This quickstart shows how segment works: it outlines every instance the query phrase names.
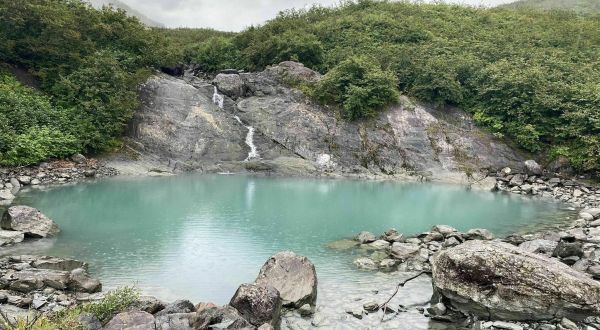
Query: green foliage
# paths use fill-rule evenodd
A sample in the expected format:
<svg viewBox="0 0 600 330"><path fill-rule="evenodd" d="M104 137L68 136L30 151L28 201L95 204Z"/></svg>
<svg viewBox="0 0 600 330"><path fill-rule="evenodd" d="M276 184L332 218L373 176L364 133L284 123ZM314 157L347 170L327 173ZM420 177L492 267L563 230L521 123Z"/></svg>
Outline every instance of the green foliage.
<svg viewBox="0 0 600 330"><path fill-rule="evenodd" d="M391 103L397 101L399 96L396 88L397 80L393 73L384 71L370 60L364 57L352 57L344 61L327 73L323 79L316 85L313 93L322 102L341 106L341 117L351 120L362 118L367 118L375 116L378 110Z"/></svg>
<svg viewBox="0 0 600 330"><path fill-rule="evenodd" d="M537 8L547 10L553 10L557 9L566 10L572 10L581 14L591 14L600 12L600 2L596 0L520 0L504 5L505 7L520 8Z"/></svg>
<svg viewBox="0 0 600 330"><path fill-rule="evenodd" d="M211 72L231 68L239 67L239 51L230 39L222 37L213 37L200 44L193 45L185 49L184 54L184 60L187 62L197 63L201 65L201 69Z"/></svg>
<svg viewBox="0 0 600 330"><path fill-rule="evenodd" d="M335 8L314 7L310 9L285 11L261 27L252 27L234 36L227 36L237 49L239 69L254 70L288 59L297 59L327 76L313 94L322 100L339 106L345 118L352 119L372 115L375 108L390 101L378 91L366 90L370 83L342 83L341 63L359 57L385 73L394 72L399 90L422 101L438 104L452 104L471 112L479 124L489 127L496 136L509 138L527 150L549 155L565 155L579 170L600 172L598 145L598 101L600 77L600 18L597 14L579 15L572 11L544 11L526 8L478 8L439 4L417 4L406 2L362 0L343 2ZM595 0L527 0L545 7L565 8L565 4L579 12L593 12L599 2ZM312 45L313 52L300 51L294 40L302 40L302 46ZM386 102L378 102L372 107L373 94L381 96ZM290 47L280 46L287 41ZM281 51L289 48L297 51Z"/></svg>
<svg viewBox="0 0 600 330"><path fill-rule="evenodd" d="M16 320L15 324L10 326L6 324L7 328L18 330L44 330L67 329L71 330L83 329L82 325L79 323L78 318L82 313L90 313L96 316L102 324L106 324L114 315L124 311L139 299L139 291L132 287L123 287L107 293L104 298L97 302L88 303L65 309L49 315L30 320L22 318Z"/></svg>
<svg viewBox="0 0 600 330"><path fill-rule="evenodd" d="M25 0L0 2L0 61L24 68L39 78L42 90L48 96L42 96L30 90L16 86L16 82L7 83L5 77L0 90L2 124L3 128L0 138L0 163L7 165L24 165L38 162L50 157L63 157L74 152L100 152L114 147L137 105L136 87L150 72L149 68L167 66L179 62L180 54L171 50L165 37L153 32L134 18L128 17L124 11L107 8L96 10L80 0ZM43 142L44 137L59 145L50 146Z"/></svg>

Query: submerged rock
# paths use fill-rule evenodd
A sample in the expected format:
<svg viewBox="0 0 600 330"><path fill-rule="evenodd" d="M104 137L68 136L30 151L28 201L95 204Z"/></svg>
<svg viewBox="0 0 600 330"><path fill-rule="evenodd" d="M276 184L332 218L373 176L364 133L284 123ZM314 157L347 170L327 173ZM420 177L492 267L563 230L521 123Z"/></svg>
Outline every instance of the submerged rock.
<svg viewBox="0 0 600 330"><path fill-rule="evenodd" d="M260 285L271 286L278 290L282 299L284 306L298 308L305 304L315 305L317 294L317 278L314 265L305 257L296 255L293 251L284 251L271 256L263 266L255 282Z"/></svg>
<svg viewBox="0 0 600 330"><path fill-rule="evenodd" d="M274 287L254 284L242 284L237 290L230 302L230 305L238 310L241 315L253 325L258 326L267 323L277 328L280 321L280 313L282 304L279 292Z"/></svg>
<svg viewBox="0 0 600 330"><path fill-rule="evenodd" d="M591 315L600 315L600 284L554 259L526 252L510 244L493 241L468 241L458 246L442 251L433 258L432 265L434 288L456 309L482 317L500 320L542 320L563 317L579 320Z"/></svg>
<svg viewBox="0 0 600 330"><path fill-rule="evenodd" d="M43 214L38 210L34 208L26 206L11 206L4 214L0 223L0 227L3 229L23 232L26 236L35 237L40 237L42 238L52 236L59 232L58 226L50 219Z"/></svg>

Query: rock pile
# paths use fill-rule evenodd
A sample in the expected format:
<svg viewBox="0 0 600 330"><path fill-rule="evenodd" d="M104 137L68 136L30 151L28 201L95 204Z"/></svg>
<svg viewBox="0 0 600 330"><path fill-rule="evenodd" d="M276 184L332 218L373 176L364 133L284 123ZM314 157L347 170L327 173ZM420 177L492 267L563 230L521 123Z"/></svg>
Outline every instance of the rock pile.
<svg viewBox="0 0 600 330"><path fill-rule="evenodd" d="M8 310L18 314L26 313L26 309L33 309L43 312L49 312L56 311L75 304L83 300L89 300L91 295L101 290L101 283L87 273L87 264L76 260L52 257L25 256L16 256L4 257L0 259L0 308L4 311Z"/></svg>
<svg viewBox="0 0 600 330"><path fill-rule="evenodd" d="M7 204L14 199L20 189L26 186L34 186L56 184L63 184L80 180L86 178L90 178L106 176L113 176L117 174L116 170L106 167L94 159L87 159L82 155L77 154L71 157L70 161L65 160L48 162L34 166L5 169L0 169L0 204Z"/></svg>
<svg viewBox="0 0 600 330"><path fill-rule="evenodd" d="M525 162L528 168L527 172L515 172L510 168L506 167L497 173L495 189L523 195L548 196L556 199L562 202L570 203L577 207L600 207L600 188L584 184L572 179L565 179L551 174L541 170L540 166L531 160Z"/></svg>

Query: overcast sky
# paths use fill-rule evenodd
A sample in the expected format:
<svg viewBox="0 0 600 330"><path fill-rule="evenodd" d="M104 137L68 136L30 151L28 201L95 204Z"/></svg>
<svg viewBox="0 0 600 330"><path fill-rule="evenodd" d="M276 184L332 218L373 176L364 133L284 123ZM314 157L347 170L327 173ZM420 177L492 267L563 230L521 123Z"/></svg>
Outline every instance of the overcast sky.
<svg viewBox="0 0 600 330"><path fill-rule="evenodd" d="M239 31L251 25L260 24L273 17L281 10L292 8L302 8L316 3L329 6L340 2L337 0L208 0L120 0L153 20L163 24L168 27L208 27L220 30L231 31ZM448 2L490 6L510 2L515 0L445 0Z"/></svg>

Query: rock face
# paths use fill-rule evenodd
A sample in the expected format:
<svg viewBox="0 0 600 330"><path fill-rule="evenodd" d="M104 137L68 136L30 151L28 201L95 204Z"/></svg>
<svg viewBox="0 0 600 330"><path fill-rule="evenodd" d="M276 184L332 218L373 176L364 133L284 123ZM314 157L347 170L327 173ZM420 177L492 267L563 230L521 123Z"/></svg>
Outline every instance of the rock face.
<svg viewBox="0 0 600 330"><path fill-rule="evenodd" d="M274 288L270 286L265 286L253 284L242 284L238 289L231 300L230 305L238 310L242 316L252 324L258 326L267 323L277 328L280 320L281 300L279 292Z"/></svg>
<svg viewBox="0 0 600 330"><path fill-rule="evenodd" d="M581 273L555 260L537 254L533 254L506 243L491 241L468 241L458 246L442 251L433 258L432 265L434 287L454 308L486 318L505 320L539 320L565 317L577 320L592 315L600 315L600 284Z"/></svg>
<svg viewBox="0 0 600 330"><path fill-rule="evenodd" d="M293 251L284 251L271 256L263 266L255 282L257 284L265 286L271 286L279 291L284 306L293 307L298 308L305 304L315 305L317 294L317 279L314 265L305 257L296 255Z"/></svg>
<svg viewBox="0 0 600 330"><path fill-rule="evenodd" d="M473 120L464 112L455 108L436 109L404 99L370 122L349 122L339 119L330 111L310 101L301 92L286 85L291 81L318 81L322 76L298 63L285 62L256 73L230 73L218 75L213 82L218 88L220 94L226 95L223 110L213 103L214 86L209 82L189 75L183 80L161 75L150 78L141 88L140 96L142 105L130 125L130 134L138 150L152 155L173 169L182 170L200 169L208 172L218 165L222 170L232 165L234 170L245 170L231 164L245 160L249 150L245 143L246 125L255 128L254 142L264 164L246 170L277 172L287 167L273 167L271 163L282 157L295 158L314 164L315 170L303 165L301 175L332 172L350 175L370 174L387 175L422 174L422 176L443 179L466 180L466 175L456 173L469 169L489 168L499 169L507 165L522 169L526 158L489 134L475 127ZM240 118L244 125L234 120L234 114ZM491 180L484 188L491 189Z"/></svg>
<svg viewBox="0 0 600 330"><path fill-rule="evenodd" d="M1 228L3 229L23 232L25 236L36 237L40 237L42 238L52 236L59 232L58 226L50 219L34 208L26 206L12 206L4 214L0 223Z"/></svg>

